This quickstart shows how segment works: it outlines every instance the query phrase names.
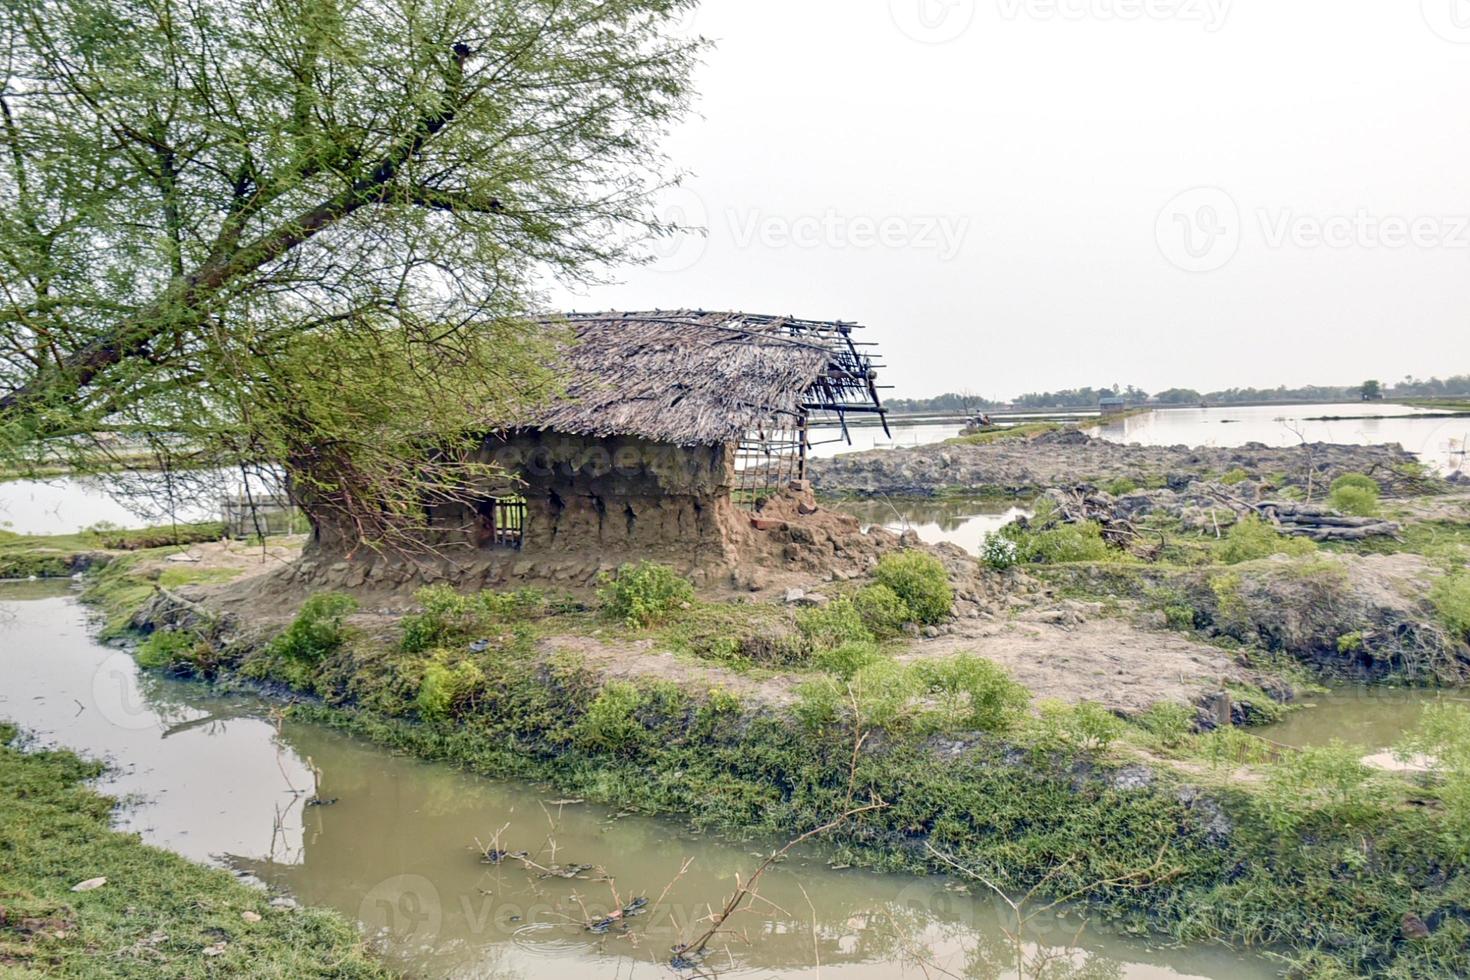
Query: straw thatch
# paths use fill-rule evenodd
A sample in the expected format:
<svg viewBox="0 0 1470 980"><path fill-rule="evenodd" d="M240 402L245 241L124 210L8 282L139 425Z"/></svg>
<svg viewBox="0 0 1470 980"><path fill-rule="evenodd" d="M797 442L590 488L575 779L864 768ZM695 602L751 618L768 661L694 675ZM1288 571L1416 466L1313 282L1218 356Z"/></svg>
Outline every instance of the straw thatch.
<svg viewBox="0 0 1470 980"><path fill-rule="evenodd" d="M560 351L558 367L566 372L565 394L495 428L538 429L592 437L627 435L683 446L738 443L752 429L793 426L801 416L813 388L847 380L845 353L831 342L838 337L850 352L846 325L755 315L682 311L676 312L571 314L542 320L547 326L568 329L575 339Z"/></svg>

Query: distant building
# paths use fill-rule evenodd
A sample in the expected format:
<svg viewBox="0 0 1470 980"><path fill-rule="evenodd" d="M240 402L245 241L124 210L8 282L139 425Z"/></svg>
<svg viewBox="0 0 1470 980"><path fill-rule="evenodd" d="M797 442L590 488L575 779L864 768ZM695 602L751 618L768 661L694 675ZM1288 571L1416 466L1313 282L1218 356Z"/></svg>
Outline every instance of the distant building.
<svg viewBox="0 0 1470 980"><path fill-rule="evenodd" d="M1105 416L1121 414L1126 410L1126 403L1123 398L1115 396L1102 397L1099 402L1100 413Z"/></svg>

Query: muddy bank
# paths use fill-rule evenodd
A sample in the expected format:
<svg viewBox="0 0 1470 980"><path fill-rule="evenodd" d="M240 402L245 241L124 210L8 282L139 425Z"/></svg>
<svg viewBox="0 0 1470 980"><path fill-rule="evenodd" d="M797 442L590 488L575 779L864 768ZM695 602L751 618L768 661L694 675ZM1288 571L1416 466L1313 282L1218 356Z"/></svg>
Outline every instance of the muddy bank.
<svg viewBox="0 0 1470 980"><path fill-rule="evenodd" d="M1304 485L1310 480L1319 485L1347 472L1367 473L1383 479L1395 475L1395 467L1416 463L1416 457L1396 445L1359 446L1320 443L1288 448L1273 448L1257 443L1235 448L1122 445L1091 437L1077 430L1063 430L1028 440L1002 440L983 445L942 444L899 450L878 450L814 460L809 463L809 476L817 491L832 494L929 496L944 493L987 491L1020 494L1083 482L1106 483L1127 478L1142 486L1182 488L1194 480L1242 470L1250 477Z"/></svg>

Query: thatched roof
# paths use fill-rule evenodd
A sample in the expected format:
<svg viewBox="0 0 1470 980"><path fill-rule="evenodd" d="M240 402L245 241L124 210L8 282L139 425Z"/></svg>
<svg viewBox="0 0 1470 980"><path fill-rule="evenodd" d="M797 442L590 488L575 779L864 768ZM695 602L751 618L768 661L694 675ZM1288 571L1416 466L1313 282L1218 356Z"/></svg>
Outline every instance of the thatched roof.
<svg viewBox="0 0 1470 980"><path fill-rule="evenodd" d="M694 311L570 314L544 319L545 324L569 329L576 339L561 351L559 367L567 372L566 394L504 425L508 429L542 429L595 437L628 435L679 445L731 444L763 426L791 426L805 410L857 394L866 410L877 409L870 361L858 353L849 336L854 325L747 314Z"/></svg>

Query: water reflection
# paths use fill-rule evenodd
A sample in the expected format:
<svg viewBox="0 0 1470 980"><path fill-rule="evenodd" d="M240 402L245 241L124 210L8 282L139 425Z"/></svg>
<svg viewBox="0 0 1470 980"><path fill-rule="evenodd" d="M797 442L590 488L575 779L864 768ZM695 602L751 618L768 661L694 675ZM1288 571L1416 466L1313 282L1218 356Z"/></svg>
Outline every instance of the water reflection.
<svg viewBox="0 0 1470 980"><path fill-rule="evenodd" d="M62 585L0 585L0 714L54 742L110 759L118 769L104 780L105 790L141 799L119 821L148 840L200 860L221 860L289 889L305 902L339 908L381 941L390 962L416 976L561 978L668 975L669 948L697 932L701 921L756 864L771 842L738 846L689 834L674 823L558 800L555 793L528 784L497 781L398 756L313 726L272 723L267 706L248 698L213 698L194 685L138 676L130 658L91 641L84 612ZM816 850L802 852L764 877L759 900L712 949L709 967L731 976L886 978L905 975L1013 976L1013 950L999 926L1012 920L1000 901L966 893L944 878L887 876L830 868ZM1264 977L1271 974L1258 961L1222 949L1157 949L1088 931L1048 913L1030 926L1023 955L1055 958L1054 977ZM549 877L513 859L487 865L480 850L488 846L526 853L540 867L592 864L578 878ZM648 898L648 911L595 935L584 924L638 897Z"/></svg>
<svg viewBox="0 0 1470 980"><path fill-rule="evenodd" d="M986 536L1020 516L1029 516L1030 511L1009 502L978 498L923 499L919 498L877 498L834 502L827 506L859 518L865 527L880 526L899 533L911 529L927 544L946 542L955 544L971 553L977 553Z"/></svg>

